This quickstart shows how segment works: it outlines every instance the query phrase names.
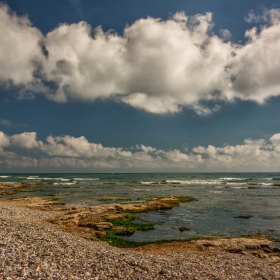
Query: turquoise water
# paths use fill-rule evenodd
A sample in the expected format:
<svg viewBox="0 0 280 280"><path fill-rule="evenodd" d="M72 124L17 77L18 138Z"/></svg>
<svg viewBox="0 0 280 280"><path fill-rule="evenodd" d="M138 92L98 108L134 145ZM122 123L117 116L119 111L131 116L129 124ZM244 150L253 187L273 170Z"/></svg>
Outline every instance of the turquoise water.
<svg viewBox="0 0 280 280"><path fill-rule="evenodd" d="M280 173L159 173L143 174L119 173L115 174L95 173L62 173L22 174L0 174L0 182L53 181L54 185L31 187L41 191L24 193L20 192L12 197L34 196L55 197L69 206L87 206L124 201L128 199L135 201L140 198L155 196L193 196L199 200L188 203L182 203L180 207L175 207L171 210L155 211L139 214L139 220L156 222L155 230L147 232L137 232L128 239L139 241L148 241L160 239L183 239L192 237L211 236L238 236L256 234L264 234L274 238L280 238ZM185 227L190 230L180 232L179 227ZM252 216L248 219L240 218L239 216Z"/></svg>

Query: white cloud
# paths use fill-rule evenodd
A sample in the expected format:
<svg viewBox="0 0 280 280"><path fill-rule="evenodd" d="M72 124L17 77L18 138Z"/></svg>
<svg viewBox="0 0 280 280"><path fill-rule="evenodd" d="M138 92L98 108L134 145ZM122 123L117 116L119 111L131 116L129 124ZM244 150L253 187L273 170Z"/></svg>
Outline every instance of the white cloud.
<svg viewBox="0 0 280 280"><path fill-rule="evenodd" d="M278 53L280 46L280 10L275 10L273 13L272 25L268 27L263 27L259 33L256 28L246 31L246 35L249 39L249 42L244 46L240 46L236 51L236 55L233 60L231 72L234 77L234 81L231 88L227 93L228 98L232 97L239 98L243 100L253 100L262 104L267 99L273 96L280 96L280 82L278 74L280 70L279 56Z"/></svg>
<svg viewBox="0 0 280 280"><path fill-rule="evenodd" d="M36 136L37 136L36 132L23 132L25 133L17 134L13 135L10 137L11 145L20 147L25 148L31 149L35 148L39 146L42 146L42 142L36 140Z"/></svg>
<svg viewBox="0 0 280 280"><path fill-rule="evenodd" d="M220 33L221 36L225 41L230 40L231 36L231 34L229 30L227 29L220 29L219 33Z"/></svg>
<svg viewBox="0 0 280 280"><path fill-rule="evenodd" d="M20 127L20 126L24 127L28 127L28 125L26 124L20 124L14 123L9 120L4 119L0 119L0 125L8 127Z"/></svg>
<svg viewBox="0 0 280 280"><path fill-rule="evenodd" d="M280 142L280 133L276 133L278 134L274 134L270 139L270 141L274 142L278 143L276 142Z"/></svg>
<svg viewBox="0 0 280 280"><path fill-rule="evenodd" d="M60 137L49 136L44 142L36 140L36 132L28 132L9 136L0 131L0 163L2 167L13 167L56 168L71 170L80 170L92 168L99 168L105 171L109 169L115 169L123 171L135 170L164 171L275 171L279 170L280 164L280 133L273 135L269 140L261 139L246 139L243 144L233 146L229 145L221 147L216 147L212 145L194 147L191 152L183 152L177 149L171 150L165 150L143 145L137 145L128 149L109 147L105 147L100 144L89 142L85 137L59 136ZM15 147L17 152L13 151Z"/></svg>
<svg viewBox="0 0 280 280"><path fill-rule="evenodd" d="M8 137L1 131L0 132L0 148L3 147L8 146L10 143L10 141Z"/></svg>
<svg viewBox="0 0 280 280"><path fill-rule="evenodd" d="M19 17L9 10L7 6L1 3L0 4L0 36L1 40L0 45L0 82L7 83L11 82L16 85L32 83L35 80L33 74L36 69L36 64L43 59L43 57L40 45L40 41L43 37L40 31L31 25L31 24L27 17Z"/></svg>
<svg viewBox="0 0 280 280"><path fill-rule="evenodd" d="M274 24L275 22L279 22L280 18L279 9L273 9L269 10L264 8L262 14L255 14L253 10L250 10L247 17L245 17L245 21L251 23L259 23L261 22L270 24Z"/></svg>
<svg viewBox="0 0 280 280"><path fill-rule="evenodd" d="M3 119L0 119L0 125L1 125L5 126L10 127L14 126L14 122L13 124L11 121Z"/></svg>
<svg viewBox="0 0 280 280"><path fill-rule="evenodd" d="M182 11L167 20L152 18L140 19L124 29L123 36L110 32L105 33L100 26L92 32L91 26L84 22L69 25L62 24L44 36L39 30L32 26L28 19L11 13L6 5L0 4L1 39L0 46L0 82L22 86L21 96L28 96L40 93L57 102L65 102L71 99L87 101L99 98L112 98L118 101L122 101L134 107L158 114L179 112L183 106L192 108L199 114L208 114L218 109L217 107L208 108L202 105L210 101L232 101L237 98L262 103L270 97L280 95L280 82L278 76L280 69L278 54L280 46L280 9L265 10L263 15L259 16L266 24L259 30L253 28L245 33L248 39L245 45L239 45L229 41L230 33L228 29L220 30L220 38L212 32L213 24L211 13L199 14L188 18ZM246 21L256 21L257 17L252 11ZM47 54L43 56L42 45ZM47 83L56 85L48 88Z"/></svg>

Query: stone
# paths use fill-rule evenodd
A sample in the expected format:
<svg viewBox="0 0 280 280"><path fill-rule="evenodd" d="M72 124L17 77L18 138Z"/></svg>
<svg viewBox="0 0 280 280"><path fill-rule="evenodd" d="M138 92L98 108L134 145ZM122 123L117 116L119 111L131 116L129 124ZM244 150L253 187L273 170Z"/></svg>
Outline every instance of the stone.
<svg viewBox="0 0 280 280"><path fill-rule="evenodd" d="M117 235L132 235L135 231L135 229L133 228L116 227L115 227L112 228L114 234Z"/></svg>

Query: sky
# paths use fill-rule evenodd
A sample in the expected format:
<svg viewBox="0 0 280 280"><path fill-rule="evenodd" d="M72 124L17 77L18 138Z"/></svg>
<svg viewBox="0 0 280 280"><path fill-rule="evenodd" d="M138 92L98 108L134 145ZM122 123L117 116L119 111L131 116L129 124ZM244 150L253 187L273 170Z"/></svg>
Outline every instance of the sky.
<svg viewBox="0 0 280 280"><path fill-rule="evenodd" d="M242 1L220 0L203 1L171 0L78 0L0 1L0 172L238 172L280 172L280 2L275 0L250 0Z"/></svg>

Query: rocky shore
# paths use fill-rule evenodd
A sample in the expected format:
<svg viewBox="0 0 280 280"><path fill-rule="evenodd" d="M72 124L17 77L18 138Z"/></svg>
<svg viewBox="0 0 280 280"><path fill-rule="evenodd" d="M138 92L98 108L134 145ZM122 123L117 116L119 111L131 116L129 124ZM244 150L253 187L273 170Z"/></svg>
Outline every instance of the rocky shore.
<svg viewBox="0 0 280 280"><path fill-rule="evenodd" d="M78 234L65 232L59 223L55 224L46 221L58 218L58 211L40 211L24 207L18 202L0 201L0 279L250 279L280 279L280 266L277 258L278 250L271 241L264 238L252 239L228 239L200 240L189 242L174 242L162 244L155 244L133 249L120 249L98 241L93 241L82 237ZM255 254L251 254L254 250Z"/></svg>
<svg viewBox="0 0 280 280"><path fill-rule="evenodd" d="M0 182L0 198L13 195L17 193L19 191L29 192L36 191L36 189L28 189L28 187L40 186L47 185L52 185L55 183L51 182L24 182L20 183L8 182Z"/></svg>

